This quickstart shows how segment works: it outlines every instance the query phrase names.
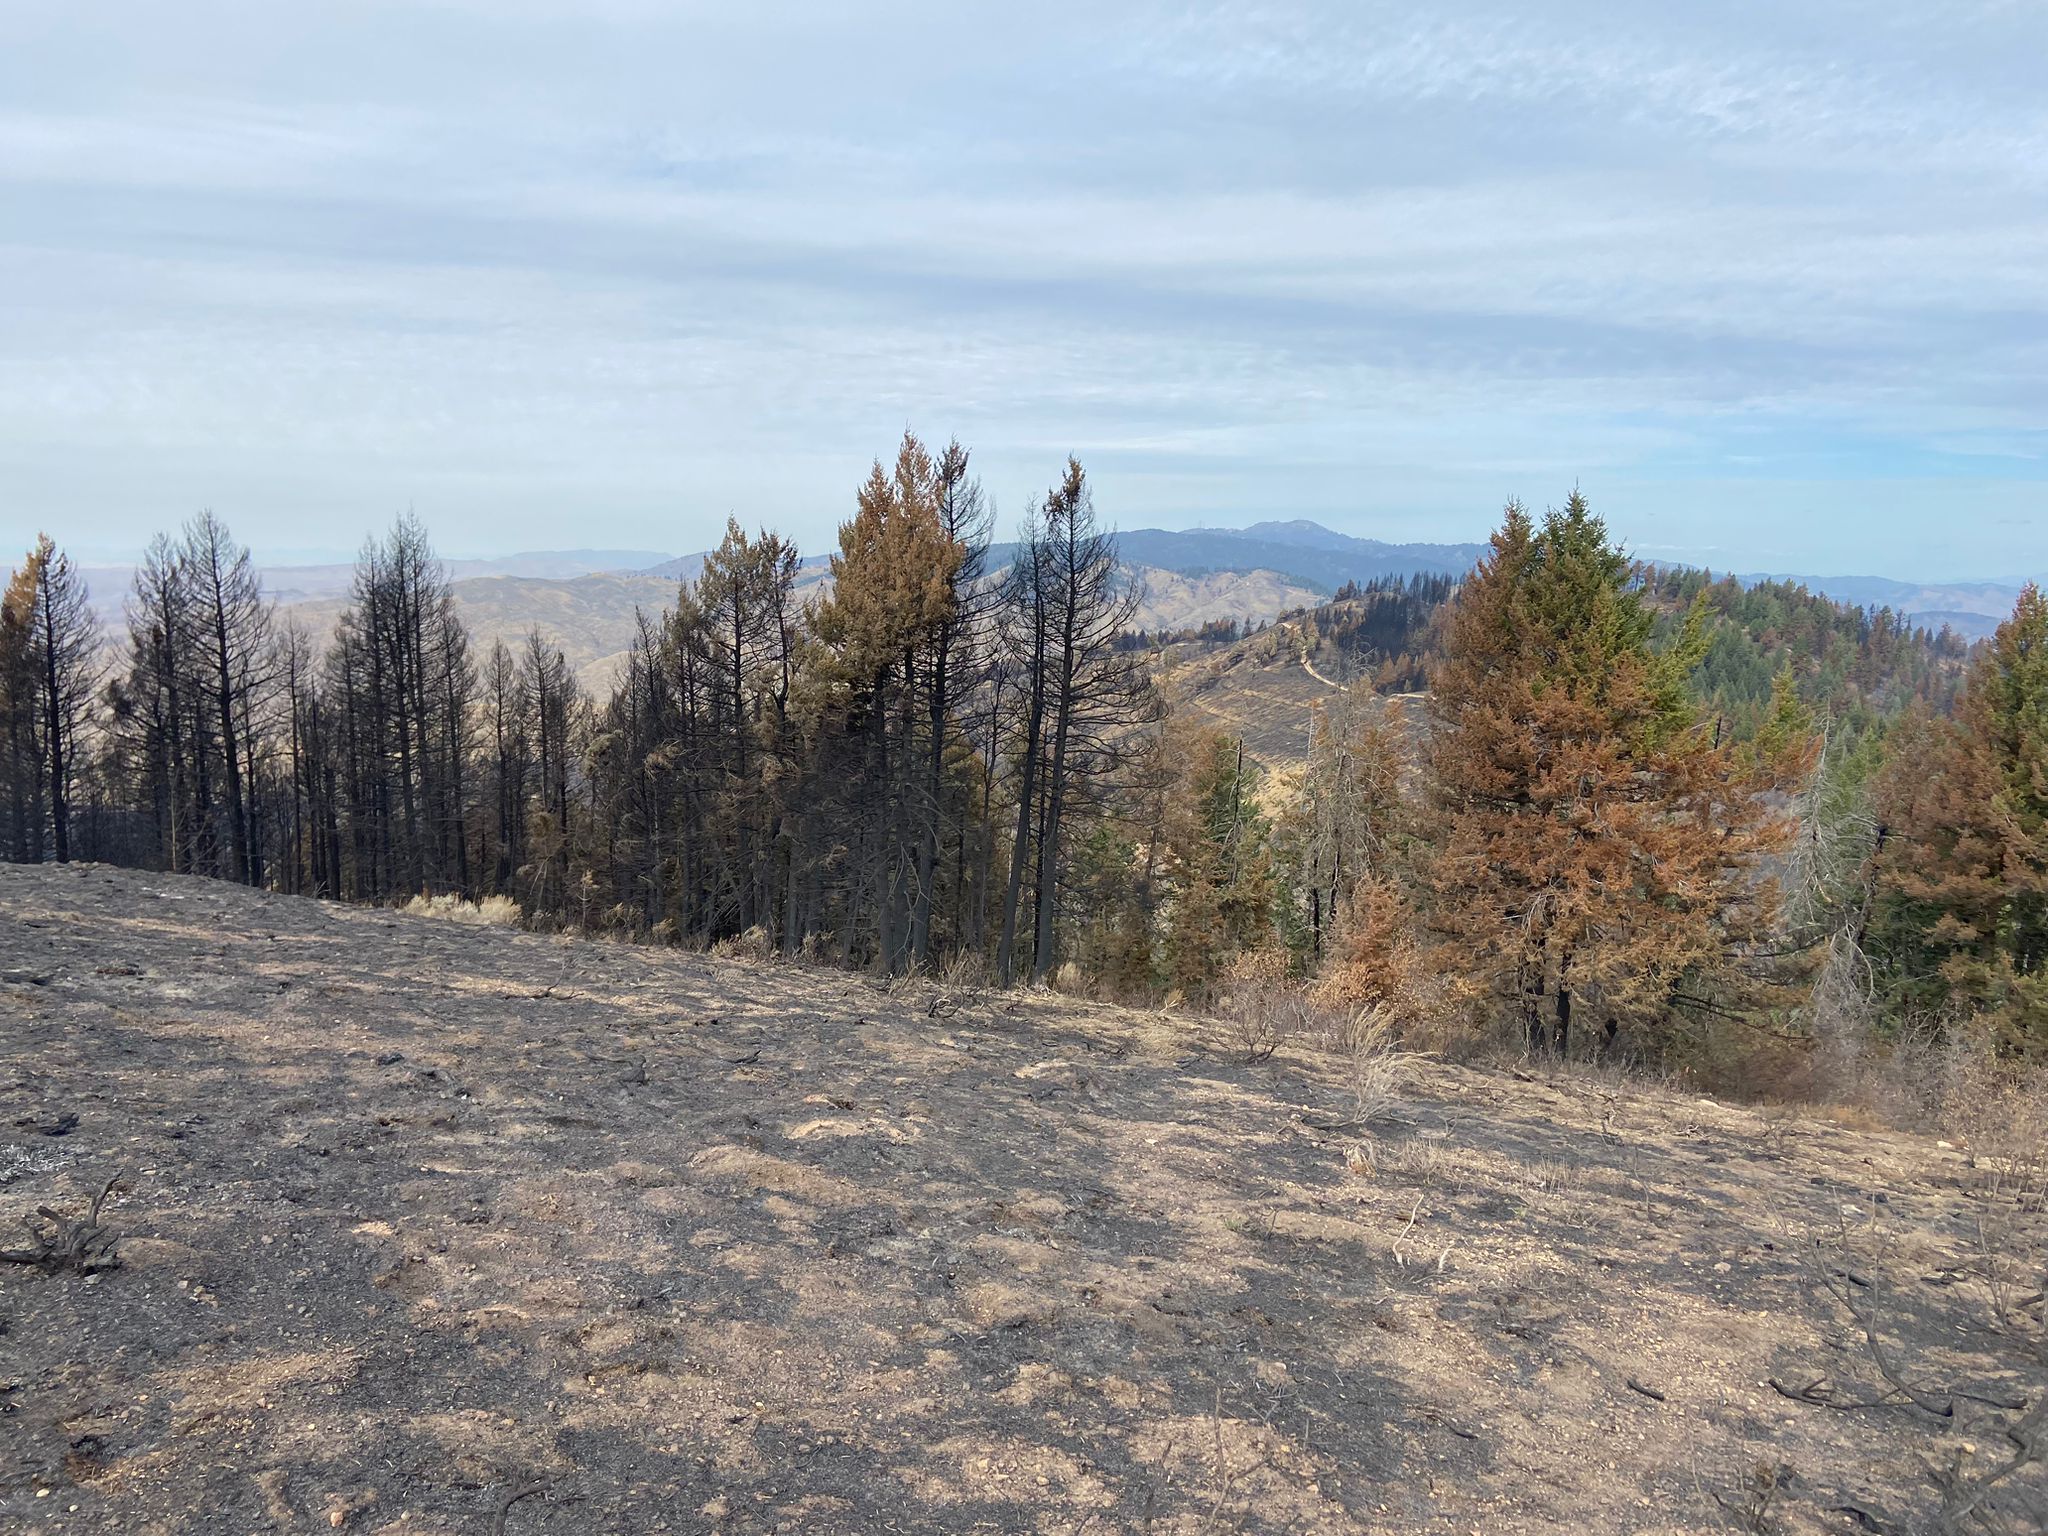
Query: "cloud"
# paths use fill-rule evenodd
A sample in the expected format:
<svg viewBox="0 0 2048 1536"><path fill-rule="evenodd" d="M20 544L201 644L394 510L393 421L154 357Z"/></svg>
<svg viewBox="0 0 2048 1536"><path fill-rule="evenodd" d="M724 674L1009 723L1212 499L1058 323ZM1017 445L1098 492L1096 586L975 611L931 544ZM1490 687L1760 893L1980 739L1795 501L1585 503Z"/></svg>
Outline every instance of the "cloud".
<svg viewBox="0 0 2048 1536"><path fill-rule="evenodd" d="M907 425L968 440L1006 506L1018 506L1073 447L1091 459L1104 509L1127 524L1302 514L1402 537L1474 535L1511 491L1539 501L1583 480L1620 528L1707 550L1729 485L1774 488L1758 532L1808 564L1845 545L1877 567L1924 559L1923 523L1950 524L1939 559L1983 574L2048 566L2048 517L2021 528L2048 482L2040 381L2048 369L2048 113L2031 78L2048 26L2030 7L1699 6L1668 14L1579 2L1532 13L1469 5L1067 6L979 18L909 0L869 7L371 5L313 14L199 2L74 22L52 12L0 65L0 536L14 543L36 524L114 548L210 503L256 541L331 526L337 550L409 503L456 549L587 541L694 548L732 511L825 540L866 463Z"/></svg>

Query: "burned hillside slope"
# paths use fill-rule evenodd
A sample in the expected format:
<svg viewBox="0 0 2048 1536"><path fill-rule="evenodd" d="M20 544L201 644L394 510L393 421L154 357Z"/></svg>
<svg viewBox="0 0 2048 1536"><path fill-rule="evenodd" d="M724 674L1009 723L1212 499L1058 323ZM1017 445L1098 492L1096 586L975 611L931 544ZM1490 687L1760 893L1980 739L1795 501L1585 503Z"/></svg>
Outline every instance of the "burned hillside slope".
<svg viewBox="0 0 2048 1536"><path fill-rule="evenodd" d="M97 1217L119 1267L0 1264L0 1528L25 1532L1004 1532L1697 1531L1742 1528L1812 1531L1931 1530L1943 1499L1996 1471L2038 1382L1974 1312L1978 1234L2000 1197L1957 1149L1562 1076L1429 1067L1383 1117L1350 1126L1337 1071L1306 1050L1252 1065L1199 1021L1024 995L876 986L848 974L493 930L97 867L0 869L0 1218L73 1219L119 1174ZM1940 1415L1887 1386L1862 1317L1922 1395L1984 1386ZM2040 1488L2036 1464L1985 1487L1978 1513L2021 1510Z"/></svg>

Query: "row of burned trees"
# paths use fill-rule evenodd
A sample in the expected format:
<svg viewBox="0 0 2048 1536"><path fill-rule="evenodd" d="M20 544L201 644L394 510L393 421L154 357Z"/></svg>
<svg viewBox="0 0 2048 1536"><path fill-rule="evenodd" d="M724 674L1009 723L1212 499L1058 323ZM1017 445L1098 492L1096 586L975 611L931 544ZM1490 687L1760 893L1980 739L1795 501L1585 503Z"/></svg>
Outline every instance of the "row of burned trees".
<svg viewBox="0 0 2048 1536"><path fill-rule="evenodd" d="M345 610L325 647L266 603L247 550L209 513L150 546L127 600L127 654L109 667L75 570L46 540L19 575L6 612L52 618L68 640L11 646L8 655L65 655L64 675L45 688L8 683L10 859L94 857L368 902L432 893L512 895L535 918L593 921L696 942L741 936L900 972L961 951L987 952L1006 976L1043 976L1057 958L1059 895L1075 830L1109 813L1126 770L1150 751L1159 706L1141 658L1115 647L1136 603L1076 461L1028 518L1009 564L990 568L990 509L957 443L934 455L908 436L892 467L875 466L842 533L829 588L805 601L794 546L734 524L670 611L643 616L611 697L588 698L560 652L539 639L474 655L443 569L412 517L363 551ZM14 702L47 697L65 717L55 728L13 716Z"/></svg>
<svg viewBox="0 0 2048 1536"><path fill-rule="evenodd" d="M1306 763L1267 776L1228 737L1167 716L1127 635L1136 602L1074 462L1029 516L1011 555L991 560L989 508L957 444L934 456L911 437L862 485L824 586L805 598L792 545L733 525L668 612L642 616L615 689L597 700L541 638L474 656L442 569L411 518L364 551L344 613L324 646L268 608L245 552L210 515L151 547L129 596L127 650L105 678L77 574L46 542L15 577L0 615L0 753L10 858L95 857L369 902L433 893L512 896L535 922L572 922L694 943L733 939L899 973L975 956L1003 978L1040 977L1063 961L1122 995L1210 997L1239 977L1308 977L1328 1002L1434 1026L1513 1025L1559 1047L1578 1037L1697 1052L1808 1037L1849 996L1869 1030L1974 1015L2023 1052L2048 1041L2048 608L2035 591L1969 666L1958 707L1845 730L1791 664L1740 729L1700 699L1730 594L1698 593L1680 620L1577 496L1542 519L1511 506L1486 561L1455 591L1403 592L1399 654L1429 652L1429 699L1386 704L1358 686L1318 714ZM1325 627L1376 623L1369 608L1316 615ZM1308 644L1309 623L1271 641Z"/></svg>
<svg viewBox="0 0 2048 1536"><path fill-rule="evenodd" d="M892 470L874 467L831 561L831 590L807 605L796 596L797 551L773 533L750 538L735 523L671 612L639 626L620 687L596 718L587 753L593 816L604 842L581 894L654 930L701 938L759 931L786 952L823 951L891 971L926 968L942 954L989 953L1002 976L1043 975L1057 959L1059 899L1075 829L1113 812L1116 786L1150 748L1158 704L1141 661L1113 644L1136 605L1075 461L1029 519L1006 570L990 570L988 506L957 443L935 457L907 438Z"/></svg>

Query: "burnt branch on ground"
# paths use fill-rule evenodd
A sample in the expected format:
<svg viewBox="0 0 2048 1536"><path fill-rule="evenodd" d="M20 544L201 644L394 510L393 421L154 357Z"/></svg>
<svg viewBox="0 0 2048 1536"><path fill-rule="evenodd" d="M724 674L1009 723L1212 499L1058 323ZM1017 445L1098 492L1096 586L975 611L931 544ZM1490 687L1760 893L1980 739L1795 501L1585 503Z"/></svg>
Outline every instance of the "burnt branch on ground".
<svg viewBox="0 0 2048 1536"><path fill-rule="evenodd" d="M537 1479L511 1488L500 1499L495 1509L491 1526L491 1536L505 1536L512 1509L521 1502L529 1498L545 1495L551 1485L548 1479Z"/></svg>
<svg viewBox="0 0 2048 1536"><path fill-rule="evenodd" d="M1929 1458L1927 1472L1941 1495L1938 1530L1943 1532L2038 1533L2048 1527L2048 1381L2027 1368L2040 1363L2034 1351L2009 1347L2032 1341L2010 1328L1984 1326L1985 1319L1958 1319L1954 1331L2008 1346L1983 1363L1995 1380L1960 1386L1939 1380L1932 1368L1911 1360L1886 1337L1883 1290L1868 1273L1849 1267L1849 1238L1844 1232L1834 1257L1817 1241L1812 1271L1818 1286L1846 1313L1877 1383L1844 1387L1825 1375L1802 1381L1771 1376L1771 1388L1792 1401L1844 1412L1897 1410L1917 1415L1933 1435L1964 1432L1947 1441L1942 1455ZM2007 1320L1994 1293L1993 1322Z"/></svg>
<svg viewBox="0 0 2048 1536"><path fill-rule="evenodd" d="M126 1174L117 1172L97 1191L84 1218L70 1218L48 1206L39 1207L35 1215L21 1218L31 1240L26 1248L0 1249L0 1262L27 1265L53 1274L64 1273L87 1275L118 1267L120 1261L115 1251L115 1237L100 1224L100 1214L105 1201Z"/></svg>

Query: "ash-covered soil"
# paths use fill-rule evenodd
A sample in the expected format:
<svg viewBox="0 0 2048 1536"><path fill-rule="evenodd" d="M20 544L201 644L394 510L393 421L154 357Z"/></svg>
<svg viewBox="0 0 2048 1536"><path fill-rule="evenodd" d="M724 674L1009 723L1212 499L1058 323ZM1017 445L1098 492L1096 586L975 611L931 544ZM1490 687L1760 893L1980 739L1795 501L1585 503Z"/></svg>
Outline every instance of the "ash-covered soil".
<svg viewBox="0 0 2048 1536"><path fill-rule="evenodd" d="M0 1264L0 1528L12 1532L902 1532L1692 1532L1736 1528L1745 1500L1764 1499L1763 1530L1926 1530L1940 1495L1929 1475L1977 1431L1902 1405L1851 1412L1790 1400L1768 1382L1882 1391L1851 1317L1816 1278L1835 1253L1917 1371L1989 1380L2003 1357L1960 1321L1983 1190L1959 1150L1562 1075L1430 1067L1385 1120L1348 1130L1336 1066L1304 1049L1249 1067L1207 1023L1038 995L954 994L927 982L884 989L847 974L485 929L105 868L0 869L0 1218L83 1207L110 1174L127 1172L102 1214L123 1264L89 1277Z"/></svg>

